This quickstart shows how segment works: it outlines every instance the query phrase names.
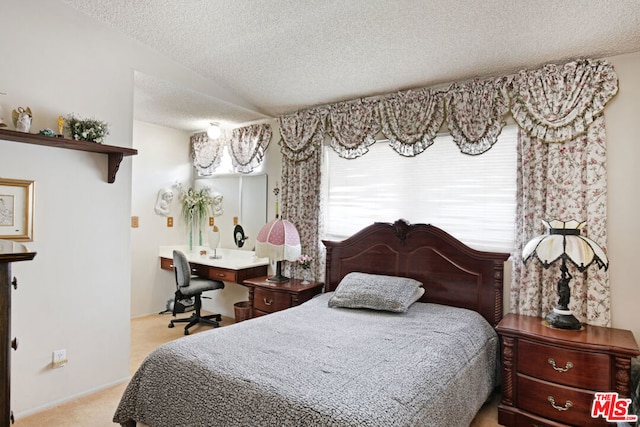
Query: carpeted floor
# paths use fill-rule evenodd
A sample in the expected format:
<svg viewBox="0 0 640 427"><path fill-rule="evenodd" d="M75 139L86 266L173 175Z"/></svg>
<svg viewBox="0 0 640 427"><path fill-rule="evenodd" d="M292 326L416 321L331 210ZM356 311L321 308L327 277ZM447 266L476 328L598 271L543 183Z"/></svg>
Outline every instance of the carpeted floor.
<svg viewBox="0 0 640 427"><path fill-rule="evenodd" d="M126 387L126 383L100 391L35 414L16 420L14 427L112 427L116 426L112 421L113 414ZM154 315L133 319L131 323L131 373L132 375L144 359L150 352L161 344L184 336L183 329L179 324L171 329L166 326L171 319L171 315L163 315ZM491 427L500 426L497 422L497 406L499 402L499 396L495 395L491 401L483 407L472 422L471 427ZM205 326L198 326L190 330L192 334L209 328ZM222 327L233 323L233 319L223 317Z"/></svg>

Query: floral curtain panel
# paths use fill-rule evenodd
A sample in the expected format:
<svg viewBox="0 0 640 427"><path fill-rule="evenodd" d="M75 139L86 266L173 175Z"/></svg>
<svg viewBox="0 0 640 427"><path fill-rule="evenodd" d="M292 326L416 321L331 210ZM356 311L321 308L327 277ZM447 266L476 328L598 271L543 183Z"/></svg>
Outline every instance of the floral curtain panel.
<svg viewBox="0 0 640 427"><path fill-rule="evenodd" d="M561 67L549 65L539 70L520 72L513 82L511 111L520 128L518 162L517 234L511 290L511 310L517 313L538 316L548 313L558 302L555 287L557 268L544 269L534 261L524 266L520 255L528 239L547 232L540 220L575 220L587 222L583 234L595 241L606 250L607 245L606 226L607 203L606 134L603 112L605 104L617 93L617 76L609 63L585 60L569 63ZM608 272L591 268L580 274L572 265L569 270L575 279L570 282L572 296L570 309L581 322L609 327L611 319Z"/></svg>
<svg viewBox="0 0 640 427"><path fill-rule="evenodd" d="M487 151L494 145L506 122L503 117L509 111L509 98L507 92L507 78L481 81L476 80L472 82L451 85L446 95L447 124L453 139L463 153L473 155L481 154Z"/></svg>
<svg viewBox="0 0 640 427"><path fill-rule="evenodd" d="M597 242L606 251L607 244L606 227L607 202L606 139L604 116L599 116L590 126L587 133L563 143L547 143L539 139L531 137L521 130L519 135L518 170L518 196L516 226L516 246L513 259L513 269L511 289L511 312L540 317L551 311L558 301L556 285L559 274L559 262L546 269L534 259L523 265L521 254L525 244L533 237L548 233L541 220L575 220L587 222L581 234ZM610 326L610 295L607 271L598 269L594 266L581 273L569 262L569 271L573 278L570 283L571 289L570 309L581 322L603 326Z"/></svg>
<svg viewBox="0 0 640 427"><path fill-rule="evenodd" d="M222 153L224 145L224 141L220 138L213 140L208 138L207 133L201 133L195 134L191 137L193 164L199 176L211 176L220 165L222 158Z"/></svg>
<svg viewBox="0 0 640 427"><path fill-rule="evenodd" d="M233 167L237 172L244 173L249 173L259 166L263 159L264 155L272 136L271 126L268 124L255 124L249 126L233 129L228 145L232 160Z"/></svg>
<svg viewBox="0 0 640 427"><path fill-rule="evenodd" d="M324 251L321 251L320 232L321 228L320 221L320 176L322 153L322 144L325 132L325 126L326 110L316 109L303 111L287 116L280 117L279 121L282 138L280 143L283 156L282 173L282 190L281 194L282 208L282 217L292 222L296 227L300 236L303 254L308 255L317 261L311 267L314 278L319 279L323 270ZM285 270L291 267L285 263Z"/></svg>

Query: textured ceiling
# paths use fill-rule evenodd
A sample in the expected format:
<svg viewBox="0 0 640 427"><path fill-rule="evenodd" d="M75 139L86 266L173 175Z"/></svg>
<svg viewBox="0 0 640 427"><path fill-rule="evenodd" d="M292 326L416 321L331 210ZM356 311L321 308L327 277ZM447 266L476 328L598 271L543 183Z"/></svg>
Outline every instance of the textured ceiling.
<svg viewBox="0 0 640 427"><path fill-rule="evenodd" d="M203 91L138 72L135 79L135 119L191 131L200 130L207 121L217 120L230 126L257 121L317 105L420 87L431 86L478 77L505 75L551 62L557 63L582 57L599 58L625 53L640 51L640 0L317 0L62 0L67 4L133 38L225 89ZM229 92L244 100L241 104L230 99Z"/></svg>

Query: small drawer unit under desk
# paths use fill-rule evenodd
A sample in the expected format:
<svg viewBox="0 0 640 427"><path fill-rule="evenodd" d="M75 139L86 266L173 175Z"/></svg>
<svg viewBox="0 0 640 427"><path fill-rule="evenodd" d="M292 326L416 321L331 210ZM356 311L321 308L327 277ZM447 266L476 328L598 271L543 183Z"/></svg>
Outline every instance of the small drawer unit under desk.
<svg viewBox="0 0 640 427"><path fill-rule="evenodd" d="M311 282L308 284L302 284L300 279L292 279L286 282L273 282L268 280L267 276L244 280L243 285L249 287L249 300L251 308L251 317L256 317L282 310L301 304L316 295L322 292L323 287L323 283L319 282Z"/></svg>
<svg viewBox="0 0 640 427"><path fill-rule="evenodd" d="M548 328L541 318L507 314L496 328L501 338L502 352L503 395L499 410L499 424L507 426L595 426L608 425L603 417L591 418L591 410L595 392L617 392L620 397L628 398L630 394L630 372L631 358L638 356L640 352L631 331L586 325L582 331L571 331Z"/></svg>

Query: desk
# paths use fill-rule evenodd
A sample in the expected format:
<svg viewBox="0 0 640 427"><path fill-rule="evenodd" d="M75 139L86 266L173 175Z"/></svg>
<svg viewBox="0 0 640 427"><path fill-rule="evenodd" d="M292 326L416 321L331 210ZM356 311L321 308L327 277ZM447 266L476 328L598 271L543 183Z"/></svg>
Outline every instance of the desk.
<svg viewBox="0 0 640 427"><path fill-rule="evenodd" d="M208 248L202 248L207 251L207 255L200 255L200 251L198 247L194 247L193 251L189 251L187 246L161 246L159 249L160 265L161 269L173 271L173 250L179 250L185 254L189 262L192 269L192 273L200 277L214 280L218 280L242 284L244 280L266 275L269 262L268 258L261 258L255 257L255 252L221 248L217 248L216 254L220 257L216 259L210 258L212 251Z"/></svg>

